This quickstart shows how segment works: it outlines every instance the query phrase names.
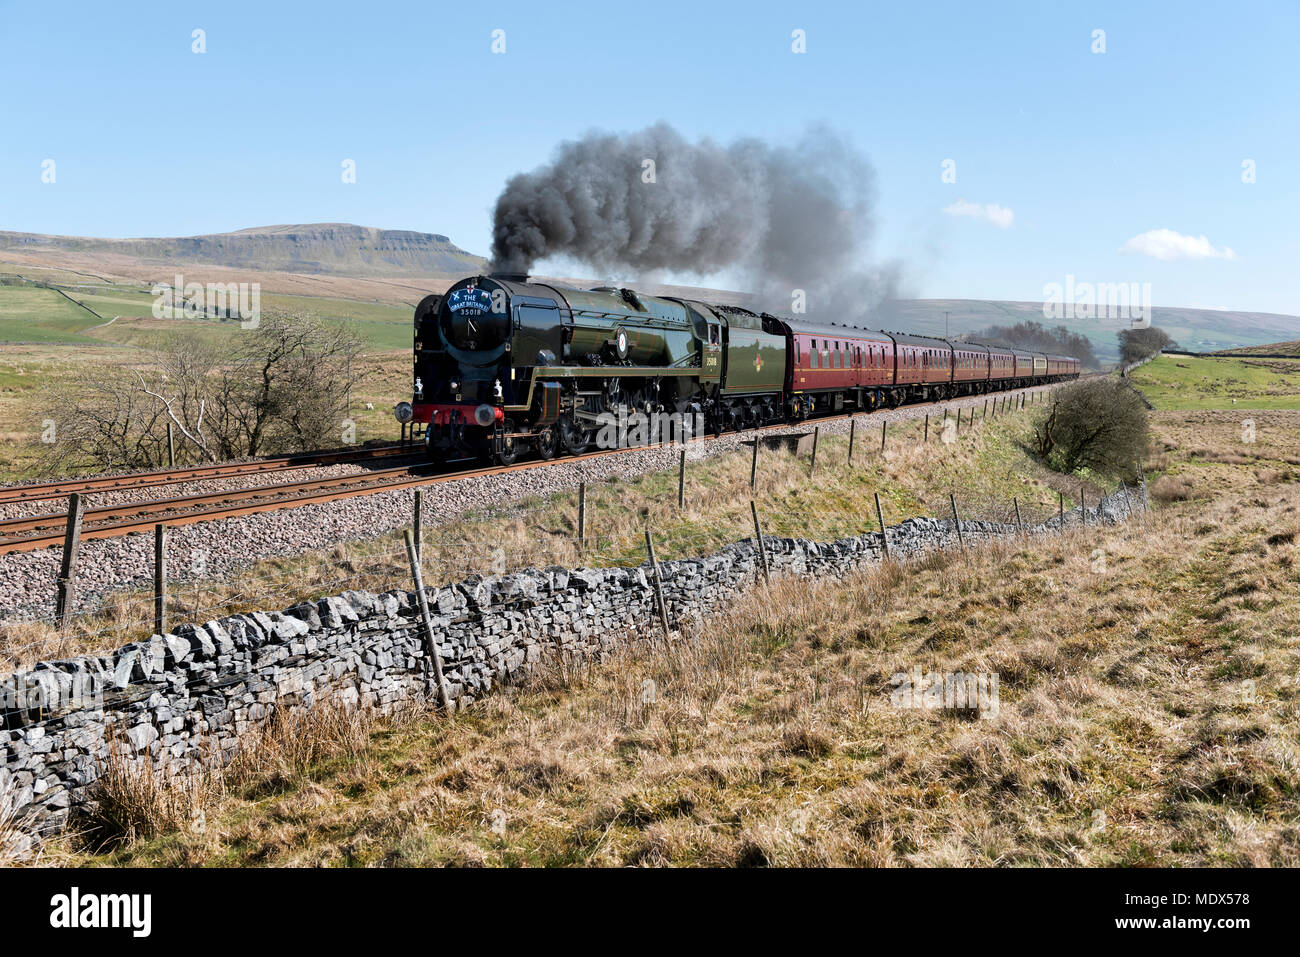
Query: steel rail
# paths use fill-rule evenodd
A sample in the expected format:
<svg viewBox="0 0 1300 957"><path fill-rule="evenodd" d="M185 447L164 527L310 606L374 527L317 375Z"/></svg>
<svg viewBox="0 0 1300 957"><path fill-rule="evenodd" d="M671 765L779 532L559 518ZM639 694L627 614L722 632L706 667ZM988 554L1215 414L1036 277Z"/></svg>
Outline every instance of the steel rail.
<svg viewBox="0 0 1300 957"><path fill-rule="evenodd" d="M402 467L332 478L312 480L86 509L83 517L82 540L118 537L151 530L157 523L179 526L438 484L461 479L490 476L585 460L645 448L639 446L594 451L551 459L476 468L432 475L417 473L422 466ZM0 555L41 549L62 544L66 514L48 513L41 516L0 521ZM798 428L803 424L785 422L722 433L728 435ZM871 413L859 411L815 418L817 423L840 421ZM973 398L969 396L933 402L904 403L899 408L936 405ZM1013 393L1061 383L1046 383L998 392ZM34 535L5 538L21 531L37 531ZM711 434L691 439L692 443L708 441Z"/></svg>
<svg viewBox="0 0 1300 957"><path fill-rule="evenodd" d="M86 493L155 487L185 482L289 470L324 465L338 464L404 454L400 444L366 449L346 450L324 453L308 453L223 465L208 465L76 479L36 484L0 487L0 504L24 503L65 497L73 492Z"/></svg>

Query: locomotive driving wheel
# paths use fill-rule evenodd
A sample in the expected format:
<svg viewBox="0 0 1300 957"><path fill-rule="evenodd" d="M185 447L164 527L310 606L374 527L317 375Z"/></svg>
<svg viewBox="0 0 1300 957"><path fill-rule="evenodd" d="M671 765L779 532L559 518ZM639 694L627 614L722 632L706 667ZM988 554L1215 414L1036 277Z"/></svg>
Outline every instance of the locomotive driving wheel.
<svg viewBox="0 0 1300 957"><path fill-rule="evenodd" d="M560 443L569 454L581 454L587 450L589 443L588 434L576 423L571 415L562 416L557 427Z"/></svg>
<svg viewBox="0 0 1300 957"><path fill-rule="evenodd" d="M552 426L543 429L537 433L536 446L539 456L542 460L549 461L556 456L559 444L559 438L556 427Z"/></svg>
<svg viewBox="0 0 1300 957"><path fill-rule="evenodd" d="M504 424L504 433L500 439L499 449L493 456L498 464L505 466L512 465L517 460L521 450L519 440L511 436L517 429L516 423L511 420L506 420Z"/></svg>

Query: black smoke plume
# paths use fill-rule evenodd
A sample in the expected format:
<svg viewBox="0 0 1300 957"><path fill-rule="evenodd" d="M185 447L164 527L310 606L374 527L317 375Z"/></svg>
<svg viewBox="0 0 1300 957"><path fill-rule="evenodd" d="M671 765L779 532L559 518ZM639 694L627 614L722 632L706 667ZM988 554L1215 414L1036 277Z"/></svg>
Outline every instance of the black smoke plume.
<svg viewBox="0 0 1300 957"><path fill-rule="evenodd" d="M510 179L497 202L494 217L493 272L528 273L537 261L552 256L568 257L601 271L670 272L706 276L728 270L774 311L790 314L798 290L804 290L808 314L831 318L832 311L851 321L894 292L896 267L876 268L866 265L874 228L874 173L868 160L837 133L819 126L786 146L746 138L724 146L707 139L692 144L664 122L627 135L598 132L561 144L552 163ZM654 162L651 182L646 160Z"/></svg>

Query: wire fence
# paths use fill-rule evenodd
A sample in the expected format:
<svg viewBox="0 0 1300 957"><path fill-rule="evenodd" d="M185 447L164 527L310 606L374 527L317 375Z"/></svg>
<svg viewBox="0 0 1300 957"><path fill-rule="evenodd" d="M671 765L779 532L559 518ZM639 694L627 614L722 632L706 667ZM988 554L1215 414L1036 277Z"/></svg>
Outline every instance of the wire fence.
<svg viewBox="0 0 1300 957"><path fill-rule="evenodd" d="M832 448L814 428L812 449L804 455L755 450L748 489L688 474L686 453L681 457L677 486L667 485L658 502L644 497L629 501L623 483L584 484L533 509L505 503L455 527L423 525L421 492L416 492L412 517L424 583L433 586L551 566L568 568L632 567L647 563L645 531L650 531L659 561L708 555L731 543L756 537L755 516L765 537L828 541L876 533L909 518L926 516L1023 527L1079 524L1086 513L1060 493L1054 510L1037 497L1005 499L966 490L909 492L892 497L890 488L856 489L826 501L816 496L829 469L841 476L880 459L889 449L954 446L989 419L1025 408L1020 399L997 396L983 406L905 423L883 423L879 430L854 427ZM16 620L0 620L0 676L45 661L112 650L189 623L199 624L235 614L279 609L349 591L383 592L412 589L412 567L399 532L386 534L289 559L263 560L233 576L217 577L193 573L193 567L170 575L165 548L161 575L155 566L154 585L122 589L100 597L85 613L70 615L57 610ZM765 496L766 472L780 470L784 499ZM723 507L688 509L691 499L706 495L725 498ZM1090 491L1081 483L1077 501L1087 505ZM795 464L807 471L793 481L788 473ZM1090 509L1099 506L1100 492L1093 491Z"/></svg>

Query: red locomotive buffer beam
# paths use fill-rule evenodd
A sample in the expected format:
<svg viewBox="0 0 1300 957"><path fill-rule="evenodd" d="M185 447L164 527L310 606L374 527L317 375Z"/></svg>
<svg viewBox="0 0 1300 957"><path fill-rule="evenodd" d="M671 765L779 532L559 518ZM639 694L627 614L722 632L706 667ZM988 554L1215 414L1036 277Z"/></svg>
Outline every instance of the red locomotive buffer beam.
<svg viewBox="0 0 1300 957"><path fill-rule="evenodd" d="M505 422L505 414L501 408L483 403L424 403L418 402L413 405L414 417L413 421L436 426L442 426L454 424L470 424L482 427L488 427Z"/></svg>

